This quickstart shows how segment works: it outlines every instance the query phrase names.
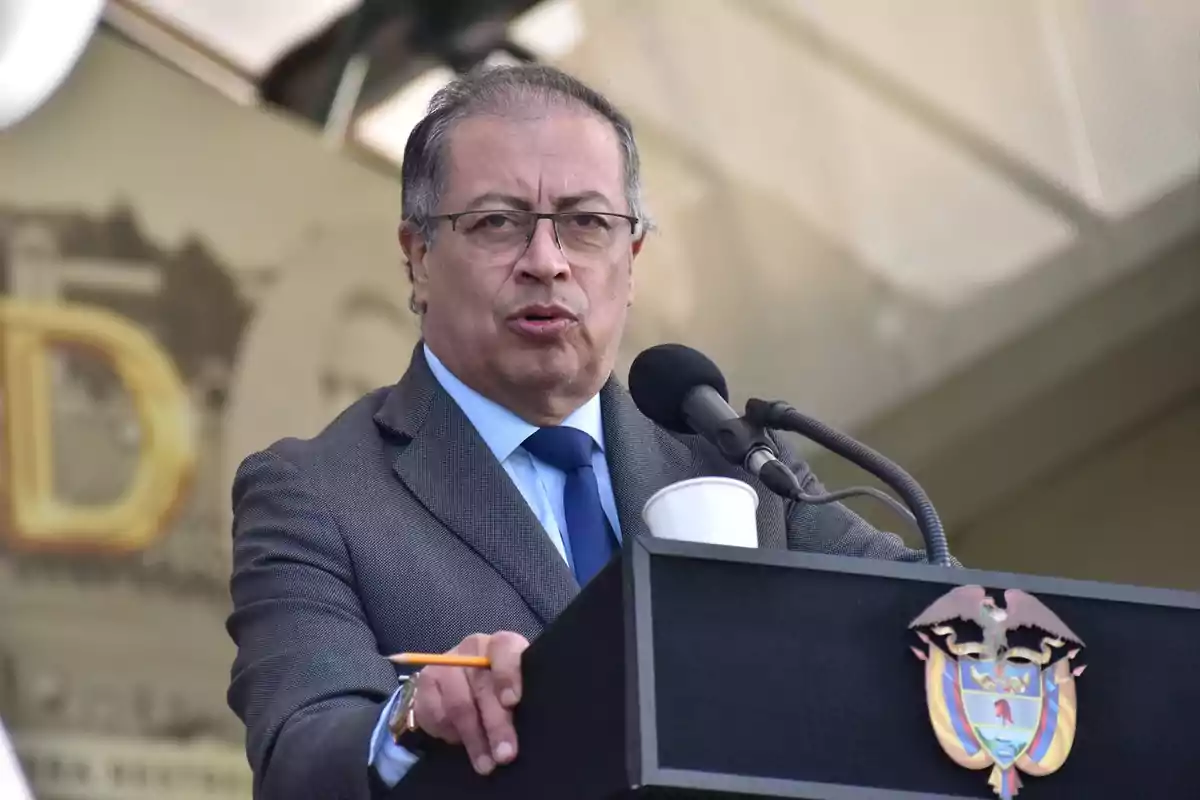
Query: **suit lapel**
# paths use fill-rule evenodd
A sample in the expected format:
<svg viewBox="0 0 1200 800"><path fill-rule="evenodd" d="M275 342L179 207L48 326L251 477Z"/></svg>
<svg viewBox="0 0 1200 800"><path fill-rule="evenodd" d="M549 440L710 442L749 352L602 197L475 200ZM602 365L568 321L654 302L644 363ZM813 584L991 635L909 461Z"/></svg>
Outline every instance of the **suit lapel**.
<svg viewBox="0 0 1200 800"><path fill-rule="evenodd" d="M716 452L696 436L678 438L653 423L639 411L628 392L615 380L610 380L601 393L606 453L622 530L627 535L650 535L641 513L646 502L658 490L677 482L704 475L720 475L748 482L759 495L757 522L760 548L787 549L786 524L783 518L783 504L756 479L730 465L724 469L705 469L706 458L701 452L701 447Z"/></svg>
<svg viewBox="0 0 1200 800"><path fill-rule="evenodd" d="M601 393L602 416L604 428L605 451L623 535L650 535L641 513L646 501L661 488L697 475L694 454L687 444L655 425L639 411L627 391L614 379L610 379Z"/></svg>
<svg viewBox="0 0 1200 800"><path fill-rule="evenodd" d="M375 418L378 425L400 438L393 466L398 477L424 507L492 566L546 624L552 621L580 590L575 578L515 485L466 416L436 381L418 344L409 371L389 395Z"/></svg>

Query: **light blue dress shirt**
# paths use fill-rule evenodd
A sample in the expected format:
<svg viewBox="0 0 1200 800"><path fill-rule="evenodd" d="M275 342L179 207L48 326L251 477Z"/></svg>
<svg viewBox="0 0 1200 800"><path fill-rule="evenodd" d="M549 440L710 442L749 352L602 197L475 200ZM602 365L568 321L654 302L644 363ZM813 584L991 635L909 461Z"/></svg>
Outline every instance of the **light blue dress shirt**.
<svg viewBox="0 0 1200 800"><path fill-rule="evenodd" d="M448 370L425 345L424 355L436 379L463 411L519 490L568 565L572 564L569 540L564 534L566 528L563 495L566 475L524 451L522 443L539 428L468 387ZM605 454L600 400L597 394L561 423L588 433L594 441L593 466L598 483L603 509L618 538L622 535ZM398 689L385 707L372 737L368 759L386 785L395 786L417 760L415 755L396 745L387 731L387 723L399 693Z"/></svg>

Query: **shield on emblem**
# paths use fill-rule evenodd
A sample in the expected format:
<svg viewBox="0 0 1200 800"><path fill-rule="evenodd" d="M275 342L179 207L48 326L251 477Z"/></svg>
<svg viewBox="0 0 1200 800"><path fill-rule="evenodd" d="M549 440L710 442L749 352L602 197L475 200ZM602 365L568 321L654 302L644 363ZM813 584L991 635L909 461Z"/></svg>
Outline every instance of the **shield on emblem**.
<svg viewBox="0 0 1200 800"><path fill-rule="evenodd" d="M1000 769L1009 770L1028 750L1038 733L1043 713L1043 685L1040 666L1032 663L978 658L966 656L957 660L964 715L982 747L986 749Z"/></svg>
<svg viewBox="0 0 1200 800"><path fill-rule="evenodd" d="M959 586L936 600L910 624L926 649L912 648L915 655L924 662L927 705L934 734L943 750L958 764L969 769L992 769L987 782L1002 800L1012 800L1022 786L1018 772L1041 777L1059 770L1070 753L1076 732L1077 708L1075 681L1087 666L1074 663L1084 642L1035 597L1015 589L1005 590L1003 611L981 586ZM1008 645L1005 632L1022 626L1044 631L1039 648ZM946 621L975 622L983 631L982 641L957 642L958 631ZM1061 652L1068 642L1080 645Z"/></svg>

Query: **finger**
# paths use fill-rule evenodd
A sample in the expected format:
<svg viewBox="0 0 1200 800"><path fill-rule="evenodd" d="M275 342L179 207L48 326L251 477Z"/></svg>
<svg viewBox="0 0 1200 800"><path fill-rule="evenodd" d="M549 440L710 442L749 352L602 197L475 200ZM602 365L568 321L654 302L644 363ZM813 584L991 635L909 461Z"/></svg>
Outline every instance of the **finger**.
<svg viewBox="0 0 1200 800"><path fill-rule="evenodd" d="M515 758L517 750L517 740L510 711L502 705L497 694L495 683L490 670L472 670L466 674L473 692L481 723L486 736L492 757L498 763L504 764L510 762Z"/></svg>
<svg viewBox="0 0 1200 800"><path fill-rule="evenodd" d="M450 653L462 655L480 656L486 654L489 641L492 638L482 633L476 633L467 637L450 651Z"/></svg>
<svg viewBox="0 0 1200 800"><path fill-rule="evenodd" d="M499 632L490 639L487 652L491 665L490 672L495 685L497 696L504 707L510 709L516 706L522 694L521 667L521 657L530 644L522 635L511 632Z"/></svg>
<svg viewBox="0 0 1200 800"><path fill-rule="evenodd" d="M483 775L489 774L494 768L495 763L491 753L488 740L482 726L474 694L468 681L465 668L453 668L438 676L438 682L441 689L441 698L447 721L454 729L467 751L468 756L477 772Z"/></svg>

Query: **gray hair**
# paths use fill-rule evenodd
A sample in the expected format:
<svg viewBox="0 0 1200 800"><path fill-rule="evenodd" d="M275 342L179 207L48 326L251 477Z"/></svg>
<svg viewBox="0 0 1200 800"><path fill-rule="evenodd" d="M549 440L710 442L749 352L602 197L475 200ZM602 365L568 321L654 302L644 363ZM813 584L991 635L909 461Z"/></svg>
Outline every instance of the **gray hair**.
<svg viewBox="0 0 1200 800"><path fill-rule="evenodd" d="M484 68L459 77L434 95L424 117L410 133L405 148L402 167L402 223L411 226L430 243L433 239L434 227L431 218L437 213L446 178L446 144L450 129L460 120L477 115L510 111L519 105L572 106L595 113L612 125L622 153L624 191L631 215L642 220L640 227L644 231L651 227L643 205L639 155L630 120L601 94L570 75L547 65L524 64L515 66ZM420 315L414 296L410 301L410 308ZM411 282L412 270L410 263L407 267Z"/></svg>

